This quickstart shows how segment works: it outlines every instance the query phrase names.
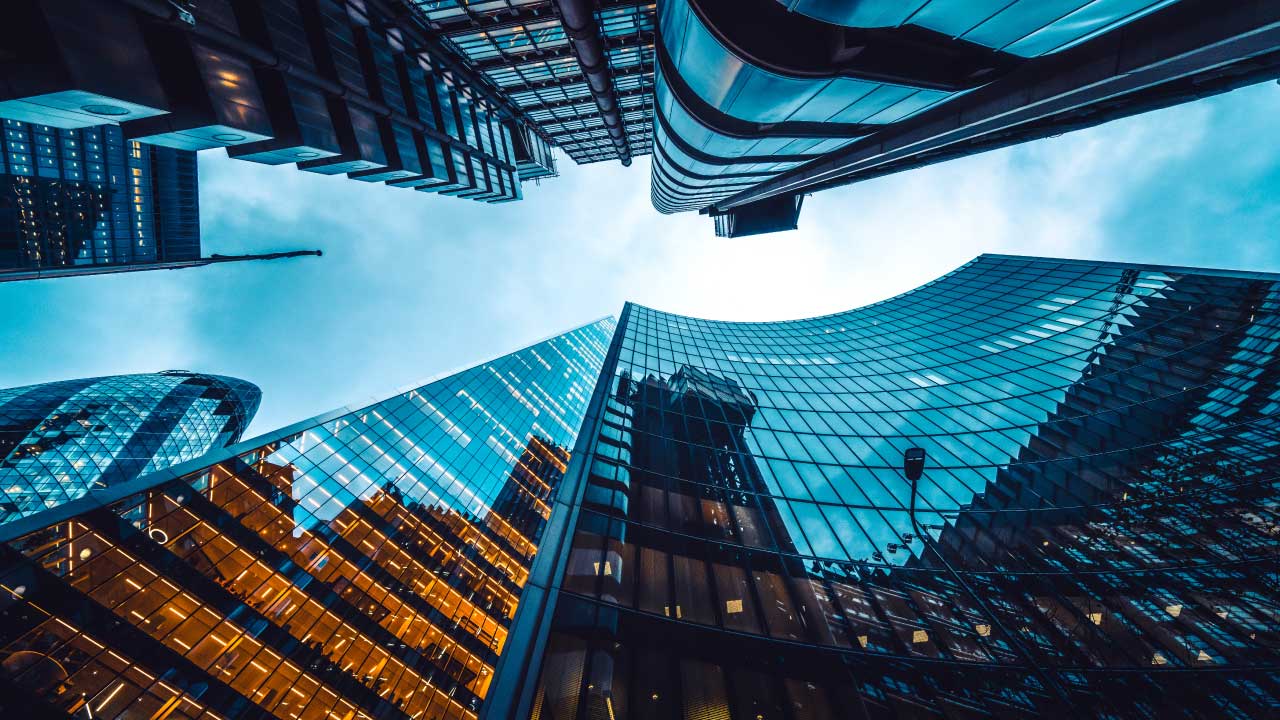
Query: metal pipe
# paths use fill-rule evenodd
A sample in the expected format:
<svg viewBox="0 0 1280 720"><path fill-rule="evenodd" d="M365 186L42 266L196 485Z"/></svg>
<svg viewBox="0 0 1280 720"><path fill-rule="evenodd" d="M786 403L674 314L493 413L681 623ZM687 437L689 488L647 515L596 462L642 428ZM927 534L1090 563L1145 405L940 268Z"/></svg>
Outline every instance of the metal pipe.
<svg viewBox="0 0 1280 720"><path fill-rule="evenodd" d="M918 493L918 476L908 477L911 489L909 508L909 520L925 548L933 551L934 556L942 565L945 571L978 606L992 622L999 633L1003 635L1015 652L1042 684L1068 709L1074 709L1074 704L1071 697L1050 674L1037 663L1033 654L1023 646L1021 640L1008 629L1000 618L978 593L974 591L944 556L942 550L931 538L916 516L916 500ZM919 559L925 559L922 551Z"/></svg>
<svg viewBox="0 0 1280 720"><path fill-rule="evenodd" d="M602 121L610 135L622 165L627 166L631 165L631 156L620 106L617 97L602 36L595 16L593 3L589 0L556 0L556 5L567 36L573 45L588 86L599 109Z"/></svg>

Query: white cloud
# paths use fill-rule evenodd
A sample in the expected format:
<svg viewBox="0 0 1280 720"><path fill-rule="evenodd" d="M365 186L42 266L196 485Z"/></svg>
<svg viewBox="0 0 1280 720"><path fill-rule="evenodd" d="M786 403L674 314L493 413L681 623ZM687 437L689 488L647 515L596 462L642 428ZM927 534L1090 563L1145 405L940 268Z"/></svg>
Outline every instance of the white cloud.
<svg viewBox="0 0 1280 720"><path fill-rule="evenodd" d="M1221 137L1222 117L1250 117L1275 103L1273 88L1148 115L1090 130L870 181L809 197L796 232L735 239L715 238L711 220L695 214L661 216L650 207L648 159L640 158L628 169L611 162L581 167L561 158L562 177L526 187L526 201L498 206L233 160L218 151L201 154L202 218L206 253L322 247L325 258L0 287L0 304L12 318L30 313L53 321L11 323L0 360L16 383L178 366L237 375L261 384L266 394L256 429L279 426L520 345L606 314L616 314L627 299L675 313L729 320L789 319L844 310L909 290L984 252L1231 265L1234 257L1155 247L1156 258L1136 252L1143 225L1115 226L1115 218L1138 207L1147 186L1200 157ZM1211 158L1196 178L1216 190L1196 204L1195 212L1242 214L1237 198L1265 192L1251 186L1254 176ZM1261 238L1246 238L1230 249L1249 264L1275 251ZM1159 206L1159 211L1177 219L1180 208ZM1243 162L1257 174L1268 165Z"/></svg>

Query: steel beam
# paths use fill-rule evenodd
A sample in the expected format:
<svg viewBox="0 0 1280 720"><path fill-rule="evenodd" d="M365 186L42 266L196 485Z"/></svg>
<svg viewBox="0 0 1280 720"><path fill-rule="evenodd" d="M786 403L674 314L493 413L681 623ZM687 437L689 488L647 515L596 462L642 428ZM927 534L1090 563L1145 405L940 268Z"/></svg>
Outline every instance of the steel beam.
<svg viewBox="0 0 1280 720"><path fill-rule="evenodd" d="M570 99L537 104L538 105L523 105L522 108L527 111L540 110L553 110L582 104L593 103L592 99L588 96L582 98ZM653 90L652 86L646 86L622 91L617 91L617 96L620 100L639 95L647 95L652 94Z"/></svg>
<svg viewBox="0 0 1280 720"><path fill-rule="evenodd" d="M551 1L536 5L523 6L515 10L505 10L483 15L470 14L458 20L426 21L433 30L449 37L457 36L482 31L501 30L556 19ZM599 5L601 10L645 6L653 4L654 0L600 0Z"/></svg>
<svg viewBox="0 0 1280 720"><path fill-rule="evenodd" d="M571 44L567 44L545 49L532 49L524 52L508 54L474 63L472 67L482 72L538 62L575 57ZM654 42L653 33L647 31L616 38L604 38L605 51L634 47L652 46Z"/></svg>
<svg viewBox="0 0 1280 720"><path fill-rule="evenodd" d="M627 141L625 128L615 90L613 77L601 31L596 18L594 4L591 0L556 0L556 4L566 34L569 38L588 86L602 116L622 165L627 166L631 164L631 155Z"/></svg>

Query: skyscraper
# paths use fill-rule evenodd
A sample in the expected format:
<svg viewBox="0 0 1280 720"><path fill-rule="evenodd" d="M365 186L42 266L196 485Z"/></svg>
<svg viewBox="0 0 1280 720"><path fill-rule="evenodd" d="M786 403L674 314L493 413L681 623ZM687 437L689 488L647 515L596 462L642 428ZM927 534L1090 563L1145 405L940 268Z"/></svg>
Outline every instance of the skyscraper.
<svg viewBox="0 0 1280 720"><path fill-rule="evenodd" d="M15 713L107 717L223 718L255 716L297 719L399 717L472 718L485 698L524 584L604 357L613 322L608 318L367 405L336 411L97 493L77 507L64 506L0 526L13 542L0 550L0 649L0 716Z"/></svg>
<svg viewBox="0 0 1280 720"><path fill-rule="evenodd" d="M200 246L196 160L193 152L126 141L118 125L101 125L70 129L3 119L4 134L0 139L0 278L52 276L112 266L133 266L196 260L200 257Z"/></svg>
<svg viewBox="0 0 1280 720"><path fill-rule="evenodd" d="M0 31L0 47L13 55L0 88L0 116L67 128L106 122L121 124L126 139L184 149L226 148L233 157L492 202L521 199L520 180L555 176L554 147L581 164L653 155L651 195L660 212L698 211L715 218L717 234L736 236L796 228L805 194L927 164L1061 133L1280 76L1280 11L1271 0L1021 0L857 0L297 0L18 0Z"/></svg>
<svg viewBox="0 0 1280 720"><path fill-rule="evenodd" d="M273 165L295 163L302 170L493 202L520 199L518 165L540 164L543 176L554 174L554 164L538 144L518 158L513 130L524 148L529 148L524 116L425 27L420 12L397 0L254 0L203 0L199 3L116 0L20 0L6 17L7 46L17 61L6 64L0 116L68 128L108 122L119 126L127 140L190 151L225 147L233 157Z"/></svg>
<svg viewBox="0 0 1280 720"><path fill-rule="evenodd" d="M239 441L257 410L261 394L255 385L233 378L180 371L71 380L0 390L0 524L80 497L91 490L115 486Z"/></svg>
<svg viewBox="0 0 1280 720"><path fill-rule="evenodd" d="M1268 1L1223 3L1212 0L859 0L671 0L660 3L656 52L655 151L652 186L654 205L663 212L696 210L715 217L718 235L736 236L794 228L806 194L978 152L1045 137L1280 77L1280 6Z"/></svg>
<svg viewBox="0 0 1280 720"><path fill-rule="evenodd" d="M1280 609L1275 600L1280 541L1280 275L1003 256L984 256L907 294L855 310L793 322L735 323L694 319L627 304L617 325L604 320L368 406L332 413L0 527L0 688L27 708L114 718L123 712L200 717L330 717L793 720L924 716L1265 717L1279 705Z"/></svg>
<svg viewBox="0 0 1280 720"><path fill-rule="evenodd" d="M698 320L629 304L622 314L590 415L561 488L566 528L545 543L528 580L549 598L521 609L498 673L486 717L579 720L583 718L811 718L965 716L1165 717L1172 716L1262 717L1279 707L1280 607L1276 603L1280 453L1280 276L995 256L985 257L903 296L853 311L788 323L733 323ZM905 454L914 447L926 451L918 488L904 474Z"/></svg>

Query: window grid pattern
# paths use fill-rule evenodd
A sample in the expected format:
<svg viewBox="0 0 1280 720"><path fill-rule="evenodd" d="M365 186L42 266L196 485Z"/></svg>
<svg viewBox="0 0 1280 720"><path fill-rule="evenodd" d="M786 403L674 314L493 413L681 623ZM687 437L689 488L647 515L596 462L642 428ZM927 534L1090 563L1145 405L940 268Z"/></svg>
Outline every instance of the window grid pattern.
<svg viewBox="0 0 1280 720"><path fill-rule="evenodd" d="M156 228L160 215L171 210L156 205L155 183L189 183L193 189L196 180L166 173L157 179L154 164L157 155L170 163L184 152L126 141L119 126L105 125L79 129L65 129L5 119L0 137L0 192L16 210L14 225L0 230L12 239L0 244L0 270L83 265L155 262L160 259L178 259L167 245L197 244L196 236L167 236ZM195 154L185 153L193 166Z"/></svg>
<svg viewBox="0 0 1280 720"><path fill-rule="evenodd" d="M672 315L633 305L624 313L602 421L578 452L586 484L534 702L536 717L577 720L605 708L615 717L866 717L983 712L1016 717L1060 712L1064 704L1097 717L1153 717L1172 709L1256 718L1280 707L1274 664L1280 644L1280 607L1274 600L1280 515L1280 277L986 256L910 293L854 311L792 323L722 323ZM912 485L902 475L904 452L915 446L928 452L912 521Z"/></svg>
<svg viewBox="0 0 1280 720"><path fill-rule="evenodd" d="M149 487L98 510L62 520L4 546L0 575L0 598L24 612L30 607L50 608L53 624L76 615L102 615L114 636L99 640L143 667L166 667L209 688L199 699L210 712L227 718L250 710L281 718L475 718L487 690L556 489L604 358L613 323L609 318L355 410L342 411L249 448L241 446L212 457L217 463L183 475L160 474ZM0 630L0 678L67 712L81 694L96 711L118 680L108 676L98 694L72 680L58 691L25 665L7 660L52 644L48 621ZM132 643L121 647L119 635L134 635Z"/></svg>
<svg viewBox="0 0 1280 720"><path fill-rule="evenodd" d="M466 60L479 69L537 123L540 131L579 164L616 159L616 153L552 3L545 0L498 0L483 2L456 0L434 1L414 0L430 25ZM596 18L605 43L616 90L623 101L625 127L632 156L650 154L652 147L652 100L656 3L602 2Z"/></svg>
<svg viewBox="0 0 1280 720"><path fill-rule="evenodd" d="M105 377L14 388L0 391L0 524L81 497L92 489L108 487L190 460L238 441L258 408L261 392L250 383L227 377L172 371L164 373Z"/></svg>

